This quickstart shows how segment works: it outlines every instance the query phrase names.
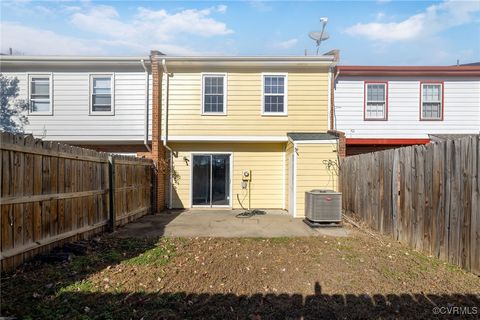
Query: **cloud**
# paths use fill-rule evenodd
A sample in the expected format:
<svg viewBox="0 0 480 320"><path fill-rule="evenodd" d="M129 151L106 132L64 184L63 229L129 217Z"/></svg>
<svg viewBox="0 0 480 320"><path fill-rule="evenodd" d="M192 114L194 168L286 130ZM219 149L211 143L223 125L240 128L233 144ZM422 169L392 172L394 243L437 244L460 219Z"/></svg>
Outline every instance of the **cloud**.
<svg viewBox="0 0 480 320"><path fill-rule="evenodd" d="M287 40L276 43L275 43L271 46L278 49L289 49L293 47L298 43L298 39L297 38L293 38L288 40Z"/></svg>
<svg viewBox="0 0 480 320"><path fill-rule="evenodd" d="M43 6L38 5L33 8L36 13L37 14L49 16L52 16L54 13L55 12L51 9L44 6Z"/></svg>
<svg viewBox="0 0 480 320"><path fill-rule="evenodd" d="M225 23L218 21L211 17L213 13L224 13L228 9L224 4L219 6L200 10L196 9L187 9L174 13L170 13L165 10L152 10L141 7L138 8L136 13L131 20L125 22L113 6L97 6L93 7L87 12L77 12L72 15L71 20L72 24L80 29L103 36L107 36L112 40L122 40L134 46L139 43L162 43L162 51L167 46L174 48L179 46L169 42L174 42L183 35L193 35L203 37L225 36L233 33L233 31L227 27Z"/></svg>
<svg viewBox="0 0 480 320"><path fill-rule="evenodd" d="M217 11L220 13L226 13L227 9L227 6L225 5L221 5L217 6Z"/></svg>
<svg viewBox="0 0 480 320"><path fill-rule="evenodd" d="M383 20L385 17L386 16L384 12L378 12L376 15L376 20Z"/></svg>
<svg viewBox="0 0 480 320"><path fill-rule="evenodd" d="M177 35L183 33L197 35L205 37L233 34L233 30L227 28L225 23L220 22L210 17L213 12L217 12L222 13L226 11L226 6L219 6L215 8L211 8L199 10L195 9L188 9L175 13L170 14L165 10L152 10L141 7L137 8L137 12L131 21L125 22L119 15L115 8L110 6L94 6L88 13L78 12L73 14L71 21L74 25L81 29L118 38L141 37L144 35L160 40L165 40L173 38Z"/></svg>
<svg viewBox="0 0 480 320"><path fill-rule="evenodd" d="M252 8L260 12L267 12L272 10L274 8L270 5L266 3L268 2L265 1L259 0L252 0L247 3L252 7Z"/></svg>
<svg viewBox="0 0 480 320"><path fill-rule="evenodd" d="M63 11L68 12L73 12L80 11L83 9L79 6L64 6L62 7Z"/></svg>
<svg viewBox="0 0 480 320"><path fill-rule="evenodd" d="M422 12L409 17L403 21L397 22L387 22L383 23L379 22L359 23L346 29L346 33L352 36L361 36L370 40L388 42L417 40L417 39L434 35L446 29L457 26L469 23L475 18L475 14L480 12L480 2L476 1L461 1L447 0L439 4L431 5Z"/></svg>
<svg viewBox="0 0 480 320"><path fill-rule="evenodd" d="M0 26L1 31L0 52L7 52L9 47L27 54L52 55L85 55L106 54L106 52L98 46L91 40L78 38L59 35L51 31L23 26L14 23L2 22Z"/></svg>
<svg viewBox="0 0 480 320"><path fill-rule="evenodd" d="M227 5L219 5L203 9L186 9L174 12L163 10L153 10L141 7L136 8L131 17L127 19L118 12L113 6L84 4L80 4L76 7L61 5L50 9L58 14L65 15L67 20L78 30L83 31L82 38L61 34L61 30L55 32L36 27L30 27L18 22L1 22L1 50L5 52L11 47L27 54L38 54L89 55L114 53L119 54L146 54L152 49L158 49L168 54L190 55L211 54L221 54L223 49L201 39L203 38L224 37L233 33L232 29L228 28L226 24L218 20L213 16L224 14L227 10Z"/></svg>

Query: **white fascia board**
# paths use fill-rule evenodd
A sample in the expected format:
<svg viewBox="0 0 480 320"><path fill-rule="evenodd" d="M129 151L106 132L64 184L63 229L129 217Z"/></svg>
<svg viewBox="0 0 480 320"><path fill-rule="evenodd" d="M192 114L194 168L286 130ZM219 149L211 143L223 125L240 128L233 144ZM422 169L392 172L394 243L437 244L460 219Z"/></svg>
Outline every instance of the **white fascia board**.
<svg viewBox="0 0 480 320"><path fill-rule="evenodd" d="M116 62L121 61L130 62L137 62L142 59L146 62L151 60L149 56L0 56L0 61L5 61L32 62L36 61L49 62L90 62L94 61L99 62L109 62L113 61Z"/></svg>
<svg viewBox="0 0 480 320"><path fill-rule="evenodd" d="M35 56L0 56L0 64L3 69L8 68L10 72L16 68L29 68L34 69L40 67L99 67L99 66L115 68L137 66L143 69L141 66L142 59L146 65L150 66L150 57L145 57L141 56L135 57L83 57L61 56L43 56L39 57Z"/></svg>
<svg viewBox="0 0 480 320"><path fill-rule="evenodd" d="M322 56L163 56L160 58L170 61L187 61L185 62L201 61L205 62L206 61L276 61L289 62L322 61L334 61L335 57L332 55L324 55Z"/></svg>
<svg viewBox="0 0 480 320"><path fill-rule="evenodd" d="M191 141L201 141L224 142L287 142L288 138L285 136L168 136L168 140L173 142L178 141L186 142ZM162 140L165 140L165 136L162 136Z"/></svg>
<svg viewBox="0 0 480 320"><path fill-rule="evenodd" d="M308 56L274 57L270 56L254 57L249 56L227 57L187 57L163 56L161 57L167 62L170 67L190 67L194 66L201 67L252 67L307 67L322 66L324 67L336 65L337 62L334 56Z"/></svg>

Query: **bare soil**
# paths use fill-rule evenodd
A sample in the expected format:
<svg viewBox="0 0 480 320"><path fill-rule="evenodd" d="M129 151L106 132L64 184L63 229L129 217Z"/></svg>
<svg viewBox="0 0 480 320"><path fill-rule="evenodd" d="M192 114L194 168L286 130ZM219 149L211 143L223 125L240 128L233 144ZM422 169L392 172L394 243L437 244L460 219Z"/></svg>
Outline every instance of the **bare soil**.
<svg viewBox="0 0 480 320"><path fill-rule="evenodd" d="M52 263L37 261L26 265L13 274L2 275L1 291L1 315L40 319L299 319L385 319L478 318L480 314L480 278L449 264L412 250L388 238L352 228L350 238L313 237L305 238L177 238L119 239L113 234L89 242L87 254L74 256L67 261ZM438 315L435 306L443 308ZM453 311L452 307L460 307L459 311Z"/></svg>

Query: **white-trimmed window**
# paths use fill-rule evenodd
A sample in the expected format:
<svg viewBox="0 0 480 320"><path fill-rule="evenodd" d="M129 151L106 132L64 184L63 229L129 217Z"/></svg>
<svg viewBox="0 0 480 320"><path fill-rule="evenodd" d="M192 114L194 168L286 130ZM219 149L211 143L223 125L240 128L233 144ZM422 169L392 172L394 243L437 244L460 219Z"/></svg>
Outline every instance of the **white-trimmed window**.
<svg viewBox="0 0 480 320"><path fill-rule="evenodd" d="M443 83L421 83L421 110L420 114L421 116L421 120L442 120L443 116Z"/></svg>
<svg viewBox="0 0 480 320"><path fill-rule="evenodd" d="M114 112L113 80L113 76L110 74L96 75L90 75L90 113L97 115L112 115Z"/></svg>
<svg viewBox="0 0 480 320"><path fill-rule="evenodd" d="M364 116L365 120L387 120L387 83L365 83L365 114Z"/></svg>
<svg viewBox="0 0 480 320"><path fill-rule="evenodd" d="M227 90L226 85L226 74L202 74L202 114L215 115L226 115L226 94Z"/></svg>
<svg viewBox="0 0 480 320"><path fill-rule="evenodd" d="M29 115L51 115L53 110L52 105L52 74L33 74L29 76Z"/></svg>
<svg viewBox="0 0 480 320"><path fill-rule="evenodd" d="M263 74L262 103L262 115L287 115L287 74Z"/></svg>

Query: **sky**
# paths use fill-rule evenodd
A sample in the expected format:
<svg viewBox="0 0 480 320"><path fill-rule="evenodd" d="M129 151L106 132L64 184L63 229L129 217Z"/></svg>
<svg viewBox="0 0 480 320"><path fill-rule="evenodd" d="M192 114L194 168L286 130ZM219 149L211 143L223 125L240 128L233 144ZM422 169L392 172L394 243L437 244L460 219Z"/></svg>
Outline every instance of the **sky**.
<svg viewBox="0 0 480 320"><path fill-rule="evenodd" d="M15 54L34 55L138 55L147 56L152 49L171 55L260 55L291 56L308 54L315 55L315 42L308 37L308 32L321 30L320 17L328 17L326 30L331 37L320 45L320 53L340 49L341 65L451 65L457 62L468 63L480 61L480 1L398 1L388 0L366 1L139 1L67 1L2 0L0 4L0 51L5 53L12 47Z"/></svg>

